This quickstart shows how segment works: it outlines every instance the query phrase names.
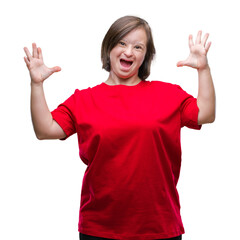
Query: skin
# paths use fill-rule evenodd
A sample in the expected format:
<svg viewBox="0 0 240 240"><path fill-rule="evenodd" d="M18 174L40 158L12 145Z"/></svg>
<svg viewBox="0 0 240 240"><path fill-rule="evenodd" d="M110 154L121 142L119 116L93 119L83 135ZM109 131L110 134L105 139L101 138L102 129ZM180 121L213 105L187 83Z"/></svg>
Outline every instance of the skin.
<svg viewBox="0 0 240 240"><path fill-rule="evenodd" d="M198 70L198 89L197 104L199 108L198 120L198 124L202 124L211 123L215 121L215 107L216 103L215 96L215 91L209 65L208 66L207 54L209 49L211 45L211 42L206 43L209 36L208 32L202 39L202 31L199 31L196 39L194 44L192 35L189 36L189 45L190 53L187 59L183 61L179 61L177 64L178 67L187 66Z"/></svg>
<svg viewBox="0 0 240 240"><path fill-rule="evenodd" d="M66 135L62 129L55 120L53 120L52 116L48 108L45 97L43 87L43 82L50 76L54 73L59 72L62 68L58 67L49 68L44 64L43 59L42 52L41 48L37 48L36 44L34 42L32 45L33 52L32 50L32 55L26 47L24 49L27 57L24 57L25 62L29 71L31 79L31 113L33 125L36 136L39 140L46 139L60 139L66 137Z"/></svg>
<svg viewBox="0 0 240 240"><path fill-rule="evenodd" d="M124 84L127 85L134 85L140 82L142 80L138 76L138 71L144 60L147 48L146 49L147 41L147 36L145 30L142 28L137 28L129 33L111 50L110 55L111 68L109 76L105 83L112 85ZM133 62L130 67L124 67L121 63L120 59Z"/></svg>
<svg viewBox="0 0 240 240"><path fill-rule="evenodd" d="M53 120L51 113L48 108L44 93L43 82L54 73L61 71L61 68L57 66L52 68L47 67L44 63L43 59L42 50L34 42L32 45L32 55L27 48L24 48L26 55L24 59L30 74L31 82L31 113L33 125L36 136L39 140L46 139L61 139L67 136L55 120ZM138 70L144 59L146 53L147 37L145 32L141 27L132 31L128 34L114 47L110 53L111 69L108 78L105 83L111 85L123 84L132 86L138 84L141 80L138 76ZM189 43L190 53L187 59L176 63L178 67L188 66L198 70L198 75L199 88L197 102L199 108L198 123L201 124L210 123L215 120L215 93L212 79L207 59L207 53L210 47L211 43L206 43L209 35L207 34L202 38L202 32L199 30L195 43L194 45L192 35L189 36ZM131 66L126 67L126 65L121 64L121 60L129 61L132 62Z"/></svg>

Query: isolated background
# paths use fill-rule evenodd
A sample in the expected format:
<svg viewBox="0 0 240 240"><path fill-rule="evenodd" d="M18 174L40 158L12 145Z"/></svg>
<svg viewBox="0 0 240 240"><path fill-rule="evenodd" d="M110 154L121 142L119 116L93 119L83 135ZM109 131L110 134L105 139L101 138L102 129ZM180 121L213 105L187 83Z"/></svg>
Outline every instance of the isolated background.
<svg viewBox="0 0 240 240"><path fill-rule="evenodd" d="M33 240L78 240L77 225L82 179L86 166L79 158L76 134L65 141L52 140L38 141L35 137L32 127L30 113L30 78L23 59L24 55L23 47L31 48L32 41L42 48L46 65L52 67L57 65L62 67L62 71L51 76L45 83L45 92L50 111L55 108L73 93L76 88L81 89L96 85L106 80L108 74L101 68L100 53L101 42L110 25L118 18L125 15L136 15L147 20L152 28L157 54L152 67L151 75L147 80L159 80L179 84L186 91L197 97L198 85L197 72L189 68L177 68L175 63L188 57L188 35L192 33L195 38L199 29L210 33L209 39L212 43L208 56L216 90L217 100L217 118L213 124L203 126L201 132L184 128L182 132L182 146L183 156L182 169L178 186L182 209L182 216L186 232L183 239L188 240L236 239L239 235L240 196L239 191L240 144L239 137L239 63L240 43L239 26L240 19L238 1L192 1L182 0L156 1L152 0L90 1L70 0L66 1L56 0L43 0L39 1L29 0L11 0L0 3L0 68L1 84L0 93L1 113L0 117L1 135L0 168L0 239L7 240L20 239Z"/></svg>

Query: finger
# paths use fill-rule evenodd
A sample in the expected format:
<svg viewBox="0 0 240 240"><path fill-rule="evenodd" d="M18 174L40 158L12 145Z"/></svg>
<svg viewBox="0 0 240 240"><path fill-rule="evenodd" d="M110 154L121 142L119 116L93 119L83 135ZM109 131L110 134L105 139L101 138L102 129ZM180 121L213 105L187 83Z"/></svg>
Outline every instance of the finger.
<svg viewBox="0 0 240 240"><path fill-rule="evenodd" d="M27 56L29 62L32 58L32 57L27 47L24 47L24 50Z"/></svg>
<svg viewBox="0 0 240 240"><path fill-rule="evenodd" d="M210 34L206 33L202 41L202 45L205 47L207 40L209 36L209 35Z"/></svg>
<svg viewBox="0 0 240 240"><path fill-rule="evenodd" d="M52 71L52 73L61 71L61 68L58 66L54 67L49 69Z"/></svg>
<svg viewBox="0 0 240 240"><path fill-rule="evenodd" d="M207 53L211 45L211 42L208 42L208 43L205 49L206 49L206 51Z"/></svg>
<svg viewBox="0 0 240 240"><path fill-rule="evenodd" d="M43 58L42 51L40 47L37 48L38 52L39 59L43 60Z"/></svg>
<svg viewBox="0 0 240 240"><path fill-rule="evenodd" d="M197 35L197 37L195 42L196 44L200 44L201 43L201 39L202 31L200 30Z"/></svg>
<svg viewBox="0 0 240 240"><path fill-rule="evenodd" d="M38 53L36 43L32 43L32 48L33 54L32 54L34 58L38 58Z"/></svg>
<svg viewBox="0 0 240 240"><path fill-rule="evenodd" d="M177 62L177 67L182 67L186 65L185 61L181 61Z"/></svg>
<svg viewBox="0 0 240 240"><path fill-rule="evenodd" d="M30 63L26 57L24 57L24 60L28 68L29 68L30 64Z"/></svg>
<svg viewBox="0 0 240 240"><path fill-rule="evenodd" d="M189 48L191 49L192 46L194 46L193 40L193 36L191 35L189 35Z"/></svg>

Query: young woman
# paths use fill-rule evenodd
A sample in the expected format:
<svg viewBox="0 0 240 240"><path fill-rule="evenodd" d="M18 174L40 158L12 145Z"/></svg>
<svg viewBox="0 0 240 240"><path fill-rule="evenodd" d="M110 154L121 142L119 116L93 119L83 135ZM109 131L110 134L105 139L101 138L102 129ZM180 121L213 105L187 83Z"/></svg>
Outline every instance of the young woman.
<svg viewBox="0 0 240 240"><path fill-rule="evenodd" d="M155 54L155 49L150 28L147 22L140 18L132 16L125 16L115 21L106 34L102 44L101 56L104 69L110 73L108 79L100 84L90 88L75 91L66 101L58 106L54 111L50 112L44 96L43 83L52 73L62 70L58 67L49 68L44 64L41 49L33 44L32 56L27 48L24 48L27 57L24 58L31 76L31 112L34 129L38 139L65 139L77 132L80 153L80 157L87 167L83 178L79 219L79 225L80 239L113 239L136 240L171 239L179 240L184 232L180 211L179 197L176 187L180 173L181 159L180 130L184 126L195 129L200 129L202 124L214 122L215 116L215 93L207 58L210 43L207 43L208 33L203 38L200 30L194 43L191 35L189 39L190 55L185 61L178 62L177 66L187 66L198 69L199 90L197 99L183 91L180 86L159 81L150 81L146 80L150 73L151 62Z"/></svg>

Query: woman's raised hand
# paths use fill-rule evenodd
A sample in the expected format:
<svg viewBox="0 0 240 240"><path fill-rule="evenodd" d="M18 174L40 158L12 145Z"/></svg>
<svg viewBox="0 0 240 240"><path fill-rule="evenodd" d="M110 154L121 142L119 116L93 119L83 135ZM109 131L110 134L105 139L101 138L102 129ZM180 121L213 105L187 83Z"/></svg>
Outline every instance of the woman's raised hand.
<svg viewBox="0 0 240 240"><path fill-rule="evenodd" d="M207 54L209 49L211 45L211 42L206 43L209 36L208 32L202 39L202 31L199 31L194 45L193 41L193 37L191 34L189 37L189 43L190 53L187 59L183 61L179 61L177 64L178 67L186 66L194 68L200 70L205 68L208 67Z"/></svg>
<svg viewBox="0 0 240 240"><path fill-rule="evenodd" d="M30 73L31 81L31 82L36 84L43 83L44 79L45 80L51 75L55 72L57 72L61 71L61 68L57 66L52 68L49 68L44 64L43 59L42 52L41 48L37 47L35 43L33 43L32 46L32 56L30 53L27 47L24 47L24 51L25 51L27 57L24 57L24 59Z"/></svg>

